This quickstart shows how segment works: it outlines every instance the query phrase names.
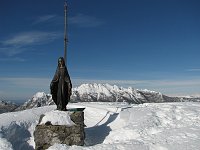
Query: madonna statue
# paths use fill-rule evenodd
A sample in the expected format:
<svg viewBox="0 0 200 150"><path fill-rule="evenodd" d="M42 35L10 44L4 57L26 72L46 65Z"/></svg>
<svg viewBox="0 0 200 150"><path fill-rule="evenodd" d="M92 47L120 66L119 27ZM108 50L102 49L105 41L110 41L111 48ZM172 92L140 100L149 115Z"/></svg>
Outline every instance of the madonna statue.
<svg viewBox="0 0 200 150"><path fill-rule="evenodd" d="M70 100L70 95L71 97L72 91L71 93L72 86L69 74L68 75L68 71L65 65L65 62L63 57L60 57L58 60L58 64L57 69L54 76L52 81L50 87L51 92L53 101L54 101L57 106L57 110L67 111L66 106Z"/></svg>

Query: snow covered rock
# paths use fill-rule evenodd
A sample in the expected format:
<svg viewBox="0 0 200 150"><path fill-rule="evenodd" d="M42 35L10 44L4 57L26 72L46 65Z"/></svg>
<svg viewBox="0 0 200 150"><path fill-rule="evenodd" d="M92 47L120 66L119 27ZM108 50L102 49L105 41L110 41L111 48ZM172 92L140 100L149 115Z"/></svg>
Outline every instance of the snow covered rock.
<svg viewBox="0 0 200 150"><path fill-rule="evenodd" d="M42 117L39 124L41 125L42 124L47 124L48 122L52 125L62 125L71 126L75 125L73 121L70 118L70 113L68 111L64 111L55 110L48 112L43 115L45 116L42 116Z"/></svg>
<svg viewBox="0 0 200 150"><path fill-rule="evenodd" d="M38 150L46 149L56 143L61 144L72 145L76 145L80 146L84 145L85 132L84 131L84 112L81 111L73 112L55 111L55 110L46 113L40 117L39 123L36 127L34 133L34 137L35 145L36 145L35 149Z"/></svg>

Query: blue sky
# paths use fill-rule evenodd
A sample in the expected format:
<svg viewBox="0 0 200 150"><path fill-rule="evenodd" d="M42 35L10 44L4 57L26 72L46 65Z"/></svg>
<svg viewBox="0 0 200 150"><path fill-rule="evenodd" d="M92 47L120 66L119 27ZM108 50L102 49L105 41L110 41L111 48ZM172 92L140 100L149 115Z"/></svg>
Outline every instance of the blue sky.
<svg viewBox="0 0 200 150"><path fill-rule="evenodd" d="M69 41L68 45L67 66L74 86L78 86L82 83L108 83L126 87L131 86L138 89L148 89L158 91L168 95L200 95L200 63L199 59L200 51L200 1L196 0L122 0L103 0L99 1L89 0L68 0L69 9L68 20L68 33ZM55 72L58 57L63 55L63 51L64 9L63 11L64 0L50 0L46 1L34 0L22 0L14 1L0 0L0 8L0 98L12 100L25 100L29 98L38 91L44 91L49 94L49 84Z"/></svg>

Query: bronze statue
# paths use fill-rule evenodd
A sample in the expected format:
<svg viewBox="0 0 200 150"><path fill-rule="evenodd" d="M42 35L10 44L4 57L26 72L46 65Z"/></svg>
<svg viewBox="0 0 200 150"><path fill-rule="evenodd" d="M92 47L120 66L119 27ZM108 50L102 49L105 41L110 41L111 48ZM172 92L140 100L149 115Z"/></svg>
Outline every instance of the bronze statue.
<svg viewBox="0 0 200 150"><path fill-rule="evenodd" d="M65 65L65 62L63 57L60 57L58 60L58 64L57 69L50 86L52 97L53 100L57 106L57 110L67 111L66 110L66 106L70 100L70 95L71 97L72 91L71 93L72 86L69 74L68 75L68 71Z"/></svg>

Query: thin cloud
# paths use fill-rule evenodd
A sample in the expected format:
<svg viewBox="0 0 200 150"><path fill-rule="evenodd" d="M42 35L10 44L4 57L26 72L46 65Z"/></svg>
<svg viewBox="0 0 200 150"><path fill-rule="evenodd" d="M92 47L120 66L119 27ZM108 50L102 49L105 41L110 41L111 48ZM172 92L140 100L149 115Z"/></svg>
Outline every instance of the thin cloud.
<svg viewBox="0 0 200 150"><path fill-rule="evenodd" d="M48 32L36 31L33 31L29 32L25 32L19 33L5 40L0 42L0 43L2 46L2 48L0 48L0 52L5 54L8 56L14 56L25 51L26 51L33 47L32 46L45 44L53 41L63 36L62 35L62 34L58 32Z"/></svg>
<svg viewBox="0 0 200 150"><path fill-rule="evenodd" d="M4 54L10 58L7 59L9 59L14 56L23 52L27 50L27 49L21 47L15 46L17 47L13 46L7 46L9 47L0 48L0 53Z"/></svg>
<svg viewBox="0 0 200 150"><path fill-rule="evenodd" d="M75 25L79 27L83 27L87 28L92 27L97 27L103 25L104 23L103 21L96 17L87 15L80 13L74 16L69 16L68 19L68 23L71 24ZM50 15L39 16L33 23L33 25L48 23L51 23L53 24L62 23L63 25L64 21L64 16L59 16L54 14L50 14Z"/></svg>
<svg viewBox="0 0 200 150"><path fill-rule="evenodd" d="M49 78L30 78L26 77L22 78L23 77L19 78L21 77L17 78L8 78L4 77L6 78L0 78L0 81L6 83L6 85L12 86L16 86L17 89L17 87L20 88L44 88L49 87L49 86L51 79Z"/></svg>
<svg viewBox="0 0 200 150"><path fill-rule="evenodd" d="M200 79L182 80L177 81L175 80L95 80L76 78L72 78L72 83L74 88L82 84L87 83L98 83L105 84L107 83L112 85L116 85L120 87L132 87L138 89L146 89L155 91L160 92L166 95L171 96L189 96L187 95L194 96L200 96L200 90L199 92L200 83ZM9 90L11 89L15 89L14 92L19 92L19 96L21 93L21 97L24 93L23 90L26 90L26 93L30 94L29 96L33 96L31 94L33 94L36 92L40 91L49 92L49 85L51 81L51 78L26 78L28 77L20 78L6 78L0 77L1 86L0 90L1 92L2 88L1 90L2 87L5 93L6 92L13 96L12 91Z"/></svg>
<svg viewBox="0 0 200 150"><path fill-rule="evenodd" d="M2 97L7 100L17 100L15 99L22 100L27 100L27 99L32 97L36 92L44 92L49 93L49 87L51 79L45 78L26 78L28 77L22 78L4 78L0 77L0 84L1 82L0 88L0 92L2 89L1 97Z"/></svg>
<svg viewBox="0 0 200 150"><path fill-rule="evenodd" d="M162 87L166 86L177 87L186 86L184 87L191 86L200 86L200 79L182 80L150 80L96 80L80 79L74 79L77 85L79 84L88 83L108 83L114 85L114 84L123 86L127 87L128 86L136 86L141 85L139 86L144 86L145 89L145 86L158 87L158 86Z"/></svg>
<svg viewBox="0 0 200 150"><path fill-rule="evenodd" d="M77 14L76 16L70 17L69 16L69 20L68 18L70 24L74 24L80 27L97 27L103 25L104 23L103 21L95 17L82 14Z"/></svg>
<svg viewBox="0 0 200 150"><path fill-rule="evenodd" d="M61 35L60 33L54 32L46 32L36 31L32 31L30 32L26 32L20 33L16 35L15 35L9 39L2 41L1 43L6 46L21 46L19 47L23 46L32 45L41 44L45 42L45 43L50 42L60 37Z"/></svg>
<svg viewBox="0 0 200 150"><path fill-rule="evenodd" d="M56 15L45 15L43 16L39 16L33 23L33 25L44 23L45 23L57 20L58 16Z"/></svg>
<svg viewBox="0 0 200 150"><path fill-rule="evenodd" d="M186 87L196 86L194 87L200 86L200 79L182 80L177 81L175 80L98 80L86 79L76 78L72 78L72 83L73 81L74 86L78 86L85 83L99 83L104 84L108 83L108 84L121 86L126 87L131 86L135 88L140 87L146 88L147 87L172 87L176 88L179 87L183 87L188 88ZM26 86L24 87L35 86L39 86L49 84L51 80L50 78L26 78L28 77L20 78L5 78L1 77L0 80L1 81L6 81L13 84L20 86Z"/></svg>
<svg viewBox="0 0 200 150"><path fill-rule="evenodd" d="M185 71L194 72L199 72L200 70L200 68L195 68L193 69L189 69Z"/></svg>
<svg viewBox="0 0 200 150"><path fill-rule="evenodd" d="M155 82L157 85L165 85L168 86L166 85L173 86L192 86L190 85L196 86L200 86L200 79L192 79L190 80L163 80Z"/></svg>
<svg viewBox="0 0 200 150"><path fill-rule="evenodd" d="M22 58L18 57L11 57L7 58L0 58L0 62L9 62L7 61L11 62L9 61L20 62L25 62L26 60Z"/></svg>

